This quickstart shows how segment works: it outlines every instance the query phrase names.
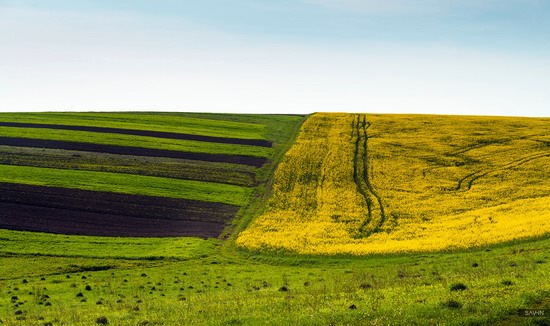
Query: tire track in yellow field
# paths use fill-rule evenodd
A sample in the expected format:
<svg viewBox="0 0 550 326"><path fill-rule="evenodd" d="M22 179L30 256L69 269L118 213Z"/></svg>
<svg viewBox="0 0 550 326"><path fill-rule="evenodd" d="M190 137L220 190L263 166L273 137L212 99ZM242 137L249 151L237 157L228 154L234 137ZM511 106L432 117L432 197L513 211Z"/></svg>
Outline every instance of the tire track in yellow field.
<svg viewBox="0 0 550 326"><path fill-rule="evenodd" d="M354 172L354 180L361 194L365 199L368 209L368 216L359 228L359 237L366 237L376 232L379 232L386 220L385 209L381 198L370 182L369 173L370 163L369 165L368 136L367 130L370 126L370 123L367 123L365 115L357 115L354 119L356 118L355 129L357 136L355 143ZM362 161L362 170L359 165L359 161ZM376 223L375 226L371 224Z"/></svg>
<svg viewBox="0 0 550 326"><path fill-rule="evenodd" d="M371 199L361 181L363 178L360 179L359 164L361 138L360 129L361 131L360 122L360 115L355 115L353 119L352 130L352 137L355 137L354 164L353 163L354 168L353 175L354 182L358 191L364 199L367 205L368 212L367 216L359 228L358 233L358 237L365 237L365 230L371 222L372 218L372 208L373 204ZM364 162L364 158L360 159Z"/></svg>
<svg viewBox="0 0 550 326"><path fill-rule="evenodd" d="M494 169L486 170L480 170L469 174L459 180L457 186L456 190L458 191L463 188L467 188L466 191L471 189L473 185L473 182L490 174L501 172L522 165L531 161L545 157L550 157L550 152L539 152L539 153L521 158L502 165Z"/></svg>

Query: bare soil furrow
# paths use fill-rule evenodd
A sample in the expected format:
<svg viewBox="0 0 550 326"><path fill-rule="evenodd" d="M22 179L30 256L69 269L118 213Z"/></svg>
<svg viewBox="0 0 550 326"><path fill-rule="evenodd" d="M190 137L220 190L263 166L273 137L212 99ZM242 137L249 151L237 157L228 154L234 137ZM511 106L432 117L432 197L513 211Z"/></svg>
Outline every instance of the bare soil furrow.
<svg viewBox="0 0 550 326"><path fill-rule="evenodd" d="M162 236L187 236L216 237L222 232L226 222L235 216L240 207L231 205L178 199L109 193L82 190L0 183L0 227L18 230L36 231L88 235L141 236L153 237ZM101 229L91 233L91 229Z"/></svg>
<svg viewBox="0 0 550 326"><path fill-rule="evenodd" d="M15 230L54 233L60 234L102 236L131 237L164 237L193 236L206 238L218 236L222 232L225 225L221 223L209 222L161 220L95 213L19 204L0 203L0 228Z"/></svg>
<svg viewBox="0 0 550 326"><path fill-rule="evenodd" d="M24 138L0 137L0 145L37 148L44 148L70 150L90 152L96 152L113 154L158 157L163 157L214 162L221 162L248 165L259 167L265 164L267 160L265 158L240 155L231 155L202 153L186 152L169 150L110 145L64 141Z"/></svg>

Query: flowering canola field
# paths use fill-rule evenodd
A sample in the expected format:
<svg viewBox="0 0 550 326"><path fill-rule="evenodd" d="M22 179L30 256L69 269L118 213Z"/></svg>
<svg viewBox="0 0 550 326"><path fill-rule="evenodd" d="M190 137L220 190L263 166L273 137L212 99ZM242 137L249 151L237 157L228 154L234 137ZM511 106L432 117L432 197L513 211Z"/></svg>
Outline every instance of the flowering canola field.
<svg viewBox="0 0 550 326"><path fill-rule="evenodd" d="M360 254L435 251L473 247L550 234L550 119L489 117L406 115L374 115L335 113L316 113L306 121L295 144L286 154L275 173L272 191L264 210L237 239L238 246L253 250L293 252L303 254Z"/></svg>

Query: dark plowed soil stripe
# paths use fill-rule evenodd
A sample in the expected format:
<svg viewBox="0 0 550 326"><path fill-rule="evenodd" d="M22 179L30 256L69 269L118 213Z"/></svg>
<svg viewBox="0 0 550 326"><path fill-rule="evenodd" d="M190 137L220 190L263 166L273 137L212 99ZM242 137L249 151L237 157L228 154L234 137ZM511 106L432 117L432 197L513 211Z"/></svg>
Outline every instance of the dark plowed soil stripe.
<svg viewBox="0 0 550 326"><path fill-rule="evenodd" d="M230 138L198 135L169 132L142 130L103 127L81 126L48 124L22 123L10 122L0 122L0 126L10 127L29 128L56 129L63 130L86 131L91 132L110 133L132 135L171 139L199 141L232 144L248 145L266 147L272 147L272 142L267 140L255 139L250 139Z"/></svg>
<svg viewBox="0 0 550 326"><path fill-rule="evenodd" d="M157 219L168 219L203 220L225 222L234 216L240 210L238 206L219 203L204 202L193 200L113 193L83 190L7 183L0 183L0 202L5 202L47 207L61 208L92 212L121 215L134 216Z"/></svg>
<svg viewBox="0 0 550 326"><path fill-rule="evenodd" d="M218 236L223 230L227 221L234 217L240 207L230 205L169 198L119 194L60 188L0 183L0 227L9 229L87 235L140 236L154 237L163 236L189 236L212 237Z"/></svg>
<svg viewBox="0 0 550 326"><path fill-rule="evenodd" d="M260 167L266 162L265 158L240 155L230 155L187 152L168 150L121 146L87 143L63 141L24 138L0 137L0 145L37 148L43 148L58 149L115 154L155 157L163 157L203 161L233 163Z"/></svg>
<svg viewBox="0 0 550 326"><path fill-rule="evenodd" d="M61 209L18 204L0 203L0 228L24 231L30 231L77 235L132 237L173 237L178 236L217 237L223 230L225 224L210 222L162 220L141 218Z"/></svg>

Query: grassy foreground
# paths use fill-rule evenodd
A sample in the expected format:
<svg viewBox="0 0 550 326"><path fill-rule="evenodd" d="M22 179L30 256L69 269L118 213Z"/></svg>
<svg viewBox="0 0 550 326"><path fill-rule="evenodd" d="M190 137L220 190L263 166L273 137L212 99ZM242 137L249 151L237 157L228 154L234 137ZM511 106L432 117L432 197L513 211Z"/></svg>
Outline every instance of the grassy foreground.
<svg viewBox="0 0 550 326"><path fill-rule="evenodd" d="M550 239L496 247L485 250L424 255L376 256L365 258L311 258L291 257L281 258L253 255L229 255L220 250L221 241L206 241L206 246L195 247L191 239L189 247L199 251L184 259L174 251L163 259L137 259L128 245L120 247L118 259L108 258L116 242L102 241L96 246L108 252L96 250L90 255L98 258L31 255L0 255L0 319L7 325L50 323L88 325L105 319L113 325L316 325L362 325L366 324L395 325L453 324L460 325L540 325L546 319L517 317L518 308L550 308L550 287L547 282L550 270ZM123 259L124 254L133 259Z"/></svg>

